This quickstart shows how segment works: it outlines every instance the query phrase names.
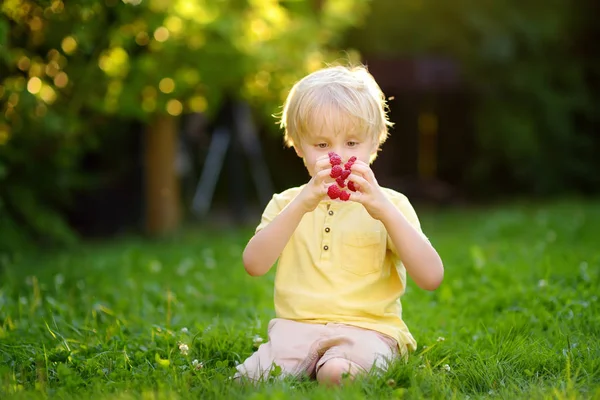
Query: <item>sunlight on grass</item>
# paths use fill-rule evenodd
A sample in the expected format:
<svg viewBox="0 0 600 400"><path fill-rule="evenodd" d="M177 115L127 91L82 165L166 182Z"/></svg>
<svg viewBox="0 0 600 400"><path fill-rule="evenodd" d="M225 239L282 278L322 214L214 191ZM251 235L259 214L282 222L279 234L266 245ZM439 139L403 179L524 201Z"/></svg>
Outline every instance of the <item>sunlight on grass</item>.
<svg viewBox="0 0 600 400"><path fill-rule="evenodd" d="M446 279L436 292L425 292L410 283L403 300L405 320L420 344L407 363L397 363L383 376L363 378L335 390L320 388L312 381L274 378L257 389L233 384L229 380L235 369L266 337L267 322L274 316L272 301L273 272L259 279L244 274L240 254L252 230L226 231L191 230L174 239L157 242L132 237L56 253L22 254L0 260L0 398L117 398L227 398L277 399L282 398L341 399L384 398L598 398L600 394L600 310L598 304L600 257L597 235L600 222L600 205L592 202L563 201L551 204L517 204L491 209L421 213L425 230L445 261Z"/></svg>

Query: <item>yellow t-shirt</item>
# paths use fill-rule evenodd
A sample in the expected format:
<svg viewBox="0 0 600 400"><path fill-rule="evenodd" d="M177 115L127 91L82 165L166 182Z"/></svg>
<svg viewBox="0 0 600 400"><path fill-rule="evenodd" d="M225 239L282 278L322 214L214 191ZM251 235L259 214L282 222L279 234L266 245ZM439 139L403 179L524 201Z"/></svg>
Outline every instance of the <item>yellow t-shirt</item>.
<svg viewBox="0 0 600 400"><path fill-rule="evenodd" d="M378 331L394 338L408 350L416 350L416 342L402 319L402 309L400 298L406 288L406 271L382 222L372 218L361 204L353 202L322 201L315 210L304 215L299 225L280 255L277 266L274 293L276 317L311 323L341 323ZM274 195L265 210L256 232L262 229L276 217L302 190L303 185ZM383 188L384 193L418 231L422 233L417 216L407 197L393 190Z"/></svg>

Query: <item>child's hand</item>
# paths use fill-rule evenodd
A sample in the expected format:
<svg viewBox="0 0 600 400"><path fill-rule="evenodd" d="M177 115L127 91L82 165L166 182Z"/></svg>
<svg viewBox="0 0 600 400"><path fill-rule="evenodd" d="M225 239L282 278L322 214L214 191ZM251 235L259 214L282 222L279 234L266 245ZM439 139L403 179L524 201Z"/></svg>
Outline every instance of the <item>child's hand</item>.
<svg viewBox="0 0 600 400"><path fill-rule="evenodd" d="M358 160L351 166L351 173L348 178L348 181L354 182L354 187L357 191L352 193L349 200L361 203L373 218L381 220L385 212L386 208L390 206L390 202L384 194L376 179L372 170L369 165L359 160Z"/></svg>
<svg viewBox="0 0 600 400"><path fill-rule="evenodd" d="M314 210L322 200L328 198L327 191L328 187L334 180L330 177L331 167L328 155L326 155L317 159L313 170L314 172L311 179L302 191L297 197L297 200L301 202L307 213Z"/></svg>

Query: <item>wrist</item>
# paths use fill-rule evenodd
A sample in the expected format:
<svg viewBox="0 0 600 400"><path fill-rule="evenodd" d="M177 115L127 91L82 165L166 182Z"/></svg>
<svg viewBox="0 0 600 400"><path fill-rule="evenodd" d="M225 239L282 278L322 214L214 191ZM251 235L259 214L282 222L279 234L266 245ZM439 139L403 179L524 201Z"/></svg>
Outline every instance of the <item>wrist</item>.
<svg viewBox="0 0 600 400"><path fill-rule="evenodd" d="M389 199L385 198L382 203L380 211L381 216L380 221L386 226L391 223L398 218L398 215L403 216L400 212Z"/></svg>
<svg viewBox="0 0 600 400"><path fill-rule="evenodd" d="M299 195L294 198L290 204L293 208L295 210L300 214L303 216L305 214L313 210L314 210L314 206L311 210L310 205L306 199L305 200L305 195L301 192Z"/></svg>

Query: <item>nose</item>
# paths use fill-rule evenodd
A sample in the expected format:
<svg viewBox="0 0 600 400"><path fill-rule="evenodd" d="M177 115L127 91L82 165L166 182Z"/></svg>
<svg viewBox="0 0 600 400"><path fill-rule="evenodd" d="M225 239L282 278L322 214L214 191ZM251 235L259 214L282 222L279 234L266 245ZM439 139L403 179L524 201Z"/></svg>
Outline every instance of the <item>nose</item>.
<svg viewBox="0 0 600 400"><path fill-rule="evenodd" d="M341 158L344 163L353 155L352 152L348 151L348 150L341 149L335 152L341 157Z"/></svg>
<svg viewBox="0 0 600 400"><path fill-rule="evenodd" d="M332 151L339 155L344 162L349 156L347 153L346 149L345 149L342 147L335 147L330 151Z"/></svg>

